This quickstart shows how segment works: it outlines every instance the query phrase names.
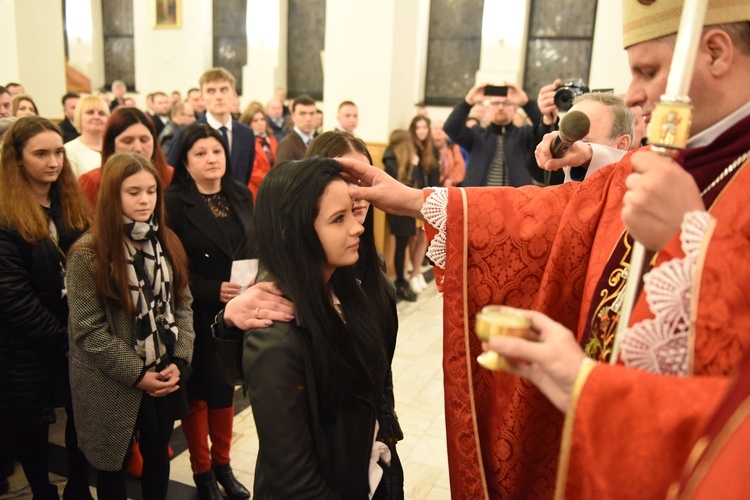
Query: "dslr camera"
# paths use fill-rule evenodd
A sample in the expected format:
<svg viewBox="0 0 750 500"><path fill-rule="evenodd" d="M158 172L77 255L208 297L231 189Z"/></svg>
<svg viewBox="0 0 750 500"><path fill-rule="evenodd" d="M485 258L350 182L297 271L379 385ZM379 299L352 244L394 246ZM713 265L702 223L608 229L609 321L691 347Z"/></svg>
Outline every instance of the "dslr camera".
<svg viewBox="0 0 750 500"><path fill-rule="evenodd" d="M583 81L581 78L576 81L569 81L564 83L559 87L557 89L554 98L555 106L561 111L567 111L571 108L576 97L589 92L590 90Z"/></svg>

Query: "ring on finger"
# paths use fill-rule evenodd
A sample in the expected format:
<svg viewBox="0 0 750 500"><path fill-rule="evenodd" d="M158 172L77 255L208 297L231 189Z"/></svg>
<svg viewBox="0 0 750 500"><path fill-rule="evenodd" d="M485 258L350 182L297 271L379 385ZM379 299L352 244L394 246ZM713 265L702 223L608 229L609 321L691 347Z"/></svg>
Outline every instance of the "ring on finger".
<svg viewBox="0 0 750 500"><path fill-rule="evenodd" d="M261 307L257 307L255 310L255 318L257 319L259 318L260 308Z"/></svg>

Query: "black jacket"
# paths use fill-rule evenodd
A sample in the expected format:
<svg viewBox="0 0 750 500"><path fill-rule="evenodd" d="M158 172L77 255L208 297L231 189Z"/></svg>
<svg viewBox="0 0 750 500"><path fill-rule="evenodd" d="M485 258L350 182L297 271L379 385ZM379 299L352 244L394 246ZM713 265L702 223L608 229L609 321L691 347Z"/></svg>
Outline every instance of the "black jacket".
<svg viewBox="0 0 750 500"><path fill-rule="evenodd" d="M209 402L212 408L227 407L233 403L233 389L222 378L214 354L210 327L215 315L225 306L220 300L221 283L230 280L233 261L255 257L251 247L252 197L248 189L237 183L231 182L227 184L233 192L227 194L232 212L231 217L236 217L244 229L245 237L243 244L233 246L193 184L189 187L173 183L165 192L165 203L168 225L180 238L189 259L190 279L190 288L193 295L194 327L196 336L192 363L193 373L187 384L191 399L200 399Z"/></svg>
<svg viewBox="0 0 750 500"><path fill-rule="evenodd" d="M80 133L76 130L73 124L67 119L63 119L58 125L63 133L63 142L65 143L73 140L78 137L79 137Z"/></svg>
<svg viewBox="0 0 750 500"><path fill-rule="evenodd" d="M308 335L299 324L275 322L271 328L251 330L246 333L243 366L260 443L255 474L254 499L367 499L369 462L377 411L373 402L360 398L351 398L340 411L334 423L323 423L319 406L315 372Z"/></svg>
<svg viewBox="0 0 750 500"><path fill-rule="evenodd" d="M61 271L61 255L55 243L49 238L33 244L26 242L13 228L0 228L0 425L33 425L55 422L54 413L56 390L60 388L59 379L66 374L68 339L67 327L68 313L67 299L62 296L63 282ZM52 216L60 233L60 247L65 252L81 233L65 231L54 195Z"/></svg>
<svg viewBox="0 0 750 500"><path fill-rule="evenodd" d="M532 184L532 178L526 166L527 157L532 141L532 127L527 125L520 127L515 127L512 123L504 127L492 124L485 128L476 125L470 129L466 127L465 122L472 107L462 99L455 107L443 126L444 130L452 140L468 151L470 155L465 178L462 185L466 187L485 186L487 181L487 177L497 146L497 136L502 133L504 150L509 181L509 185L516 187ZM523 108L536 127L542 121L542 115L535 101L530 100Z"/></svg>
<svg viewBox="0 0 750 500"><path fill-rule="evenodd" d="M388 377L396 341L396 322L392 331L381 331L388 367L382 379L375 382L384 392L369 399L352 395L344 400L334 417L325 418L319 400L316 371L309 331L296 320L289 323L274 322L272 327L248 330L244 335L243 369L260 443L255 472L254 499L367 499L369 489L369 466L376 422L380 414L386 425L381 435L393 450L394 440L402 437L393 411L394 401ZM223 331L223 320L220 314L217 318L218 329ZM258 279L271 279L262 270ZM380 486L376 498L382 498ZM388 289L389 296L393 297L393 289Z"/></svg>

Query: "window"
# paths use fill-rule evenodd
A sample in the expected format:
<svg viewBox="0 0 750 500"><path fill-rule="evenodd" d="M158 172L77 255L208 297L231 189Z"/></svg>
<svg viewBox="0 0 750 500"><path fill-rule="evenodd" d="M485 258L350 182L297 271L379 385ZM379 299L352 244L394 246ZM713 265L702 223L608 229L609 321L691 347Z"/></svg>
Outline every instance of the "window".
<svg viewBox="0 0 750 500"><path fill-rule="evenodd" d="M530 97L535 98L540 88L558 78L564 82L581 79L588 85L597 4L597 0L532 0L527 47L524 88Z"/></svg>
<svg viewBox="0 0 750 500"><path fill-rule="evenodd" d="M482 23L484 7L484 0L432 0L430 7L429 33L425 89L425 105L452 105L464 98L474 84L480 62Z"/></svg>
<svg viewBox="0 0 750 500"><path fill-rule="evenodd" d="M130 91L135 91L135 75L133 7L133 0L102 0L102 8L105 78L107 90L113 81L118 80L124 81Z"/></svg>
<svg viewBox="0 0 750 500"><path fill-rule="evenodd" d="M287 76L287 93L291 98L305 93L317 100L323 100L323 85L324 79L321 53L324 49L325 41L326 0L289 0L288 27Z"/></svg>
<svg viewBox="0 0 750 500"><path fill-rule="evenodd" d="M243 68L247 63L247 37L246 33L247 15L247 0L213 0L213 66L222 67L229 71L236 78L236 89L238 94L242 94L242 78Z"/></svg>

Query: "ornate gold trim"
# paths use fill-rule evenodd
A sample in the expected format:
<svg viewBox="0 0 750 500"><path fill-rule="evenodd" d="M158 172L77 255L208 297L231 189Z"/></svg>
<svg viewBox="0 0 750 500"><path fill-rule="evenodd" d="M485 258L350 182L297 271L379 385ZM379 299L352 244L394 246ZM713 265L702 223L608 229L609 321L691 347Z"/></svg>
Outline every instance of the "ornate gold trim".
<svg viewBox="0 0 750 500"><path fill-rule="evenodd" d="M555 499L560 500L564 499L568 472L573 431L576 410L579 397L588 378L593 369L599 364L589 358L585 358L581 366L573 387L563 427L556 483Z"/></svg>
<svg viewBox="0 0 750 500"><path fill-rule="evenodd" d="M462 196L463 221L462 270L463 317L464 329L465 353L469 396L472 415L472 423L474 434L478 465L484 493L485 500L489 500L489 495L479 436L473 380L472 367L472 359L470 348L469 316L468 311L468 242L469 238L468 229L468 204L465 188L459 188Z"/></svg>

